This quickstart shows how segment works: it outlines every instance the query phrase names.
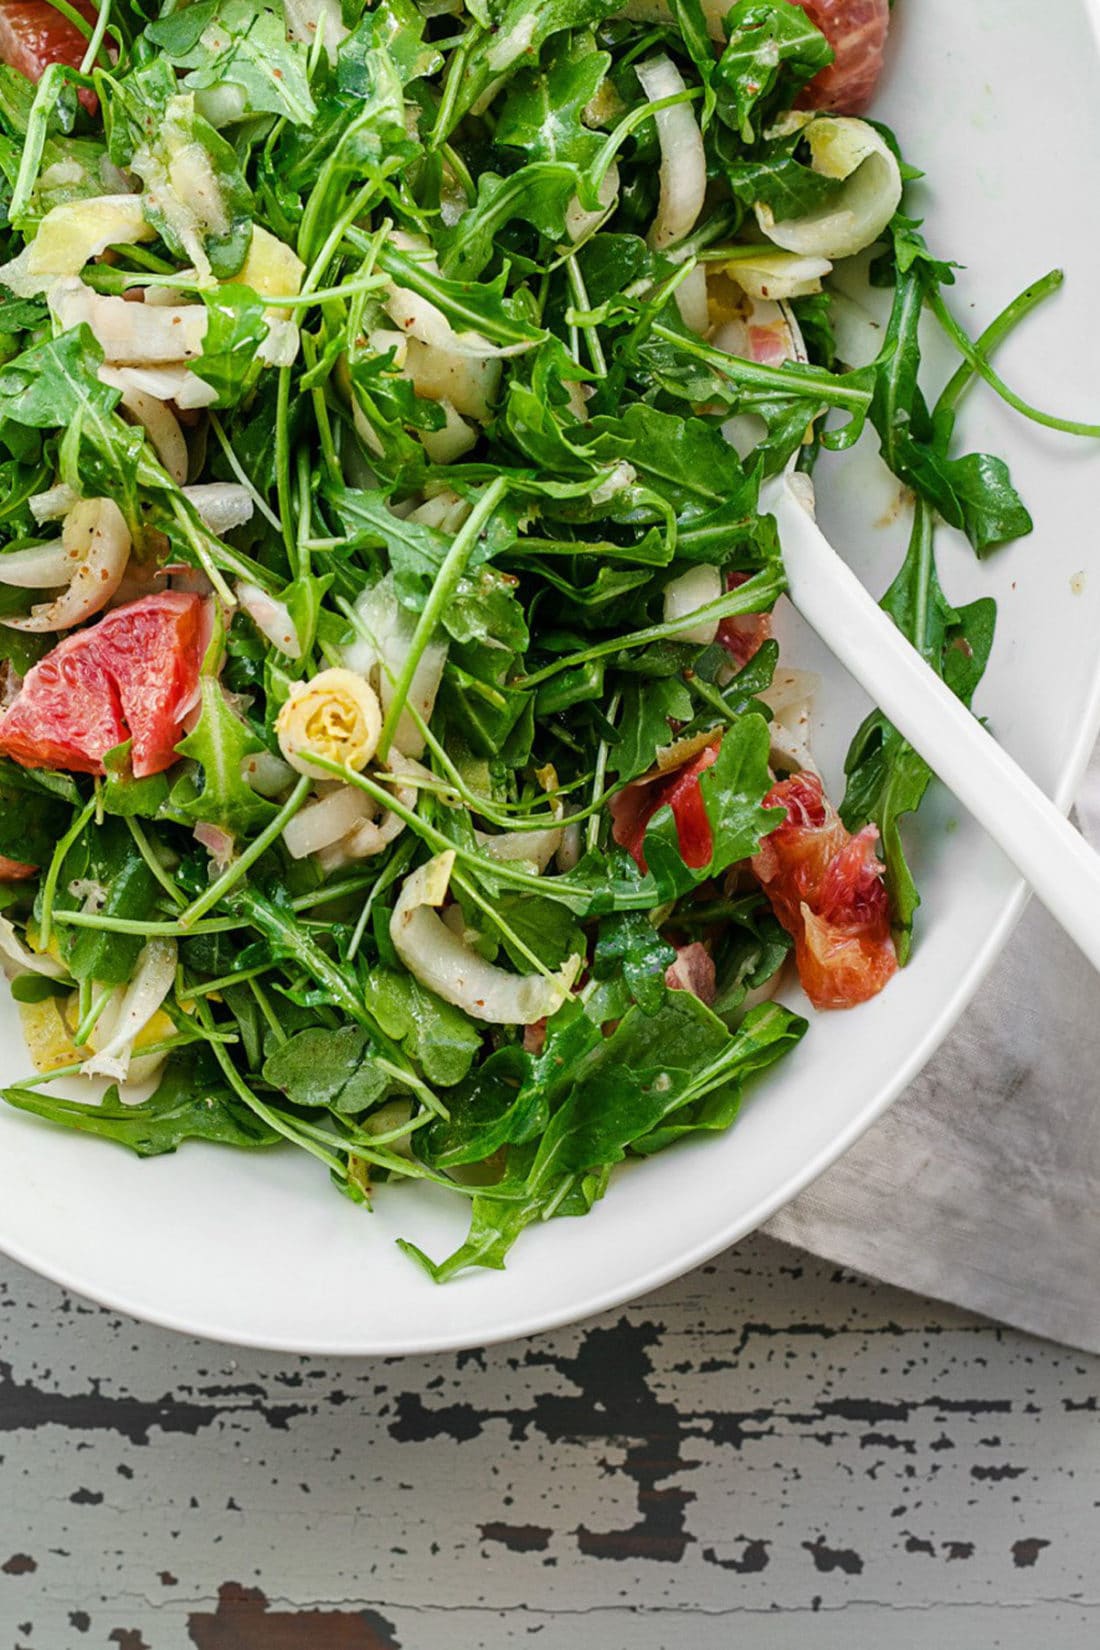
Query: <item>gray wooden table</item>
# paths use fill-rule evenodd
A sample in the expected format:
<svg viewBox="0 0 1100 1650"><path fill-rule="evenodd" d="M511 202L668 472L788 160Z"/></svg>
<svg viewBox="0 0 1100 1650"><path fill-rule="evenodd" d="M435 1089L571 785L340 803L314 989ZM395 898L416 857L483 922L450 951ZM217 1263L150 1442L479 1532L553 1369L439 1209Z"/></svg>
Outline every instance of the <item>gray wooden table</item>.
<svg viewBox="0 0 1100 1650"><path fill-rule="evenodd" d="M487 1351L407 1360L328 1362L228 1349L145 1327L79 1300L0 1259L0 1650L496 1650L533 1643L541 1650L680 1650L905 1647L1083 1650L1100 1642L1100 1362L844 1273L759 1237L685 1280L583 1327Z"/></svg>

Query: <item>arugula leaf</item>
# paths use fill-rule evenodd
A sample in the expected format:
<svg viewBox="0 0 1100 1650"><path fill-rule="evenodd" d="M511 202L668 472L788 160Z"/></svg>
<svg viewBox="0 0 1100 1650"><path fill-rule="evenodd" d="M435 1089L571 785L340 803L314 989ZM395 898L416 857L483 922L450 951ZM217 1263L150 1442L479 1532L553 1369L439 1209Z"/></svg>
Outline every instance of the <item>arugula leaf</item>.
<svg viewBox="0 0 1100 1650"><path fill-rule="evenodd" d="M602 146L603 138L584 124L584 113L605 78L612 61L610 54L597 49L591 33L578 31L557 41L545 67L518 73L510 83L499 112L494 136L496 142L521 151L532 161L568 162L578 167L587 167Z"/></svg>
<svg viewBox="0 0 1100 1650"><path fill-rule="evenodd" d="M361 96L369 92L372 82L367 66L372 47L383 47L399 72L403 84L435 74L442 65L443 57L436 47L423 41L426 21L412 0L387 0L387 4L365 14L341 46L337 73L341 91Z"/></svg>
<svg viewBox="0 0 1100 1650"><path fill-rule="evenodd" d="M722 507L749 511L755 499L756 479L746 475L736 452L716 428L697 417L683 417L659 410L641 402L634 402L619 416L598 416L577 436L598 459L626 459L677 510Z"/></svg>
<svg viewBox="0 0 1100 1650"><path fill-rule="evenodd" d="M499 917L501 924L500 935L504 949L517 969L524 972L530 968L530 961L514 943L513 936L522 942L548 968L557 970L573 955L583 955L586 949L583 935L569 910L556 902L533 895L506 890L493 900L493 915Z"/></svg>
<svg viewBox="0 0 1100 1650"><path fill-rule="evenodd" d="M646 913L631 911L611 914L600 921L598 937L592 961L593 978L606 980L621 974L634 1001L647 1013L657 1012L665 994L664 974L675 958L675 950L661 935Z"/></svg>
<svg viewBox="0 0 1100 1650"><path fill-rule="evenodd" d="M565 238L565 214L581 182L581 175L573 164L557 161L531 161L516 173L506 176L484 171L478 179L477 198L452 228L441 230L437 239L442 251L441 268L445 279L476 280L495 256L497 238L504 227L517 217L532 225L540 234L555 241Z"/></svg>
<svg viewBox="0 0 1100 1650"><path fill-rule="evenodd" d="M852 741L846 760L847 790L839 813L851 831L873 821L879 827L899 960L904 963L911 952L913 920L921 900L905 857L900 828L901 817L918 809L933 775L928 765L877 709L866 718ZM987 662L993 641L995 605L988 597L956 610L945 599L936 573L930 510L918 499L910 543L902 568L880 604L937 673L969 705Z"/></svg>
<svg viewBox="0 0 1100 1650"><path fill-rule="evenodd" d="M668 992L655 1012L634 1005L611 1034L590 1042L572 1068L554 1078L558 1089L568 1080L568 1091L549 1117L522 1180L511 1174L473 1201L470 1232L464 1244L444 1262L435 1264L413 1251L438 1282L473 1264L501 1269L510 1246L525 1226L550 1214L582 1213L602 1191L608 1170L638 1144L645 1152L664 1126L680 1133L723 1126L717 1116L731 1117L746 1080L787 1051L803 1035L807 1024L773 1003L753 1011L733 1034L690 992Z"/></svg>
<svg viewBox="0 0 1100 1650"><path fill-rule="evenodd" d="M446 136L461 117L469 112L488 90L510 70L537 57L546 41L563 30L581 28L604 21L621 9L617 0L541 0L537 7L533 7L530 0L488 0L487 21L491 20L492 32L478 39L466 59Z"/></svg>
<svg viewBox="0 0 1100 1650"><path fill-rule="evenodd" d="M264 1080L283 1092L293 1104L306 1108L327 1108L341 1115L360 1115L381 1102L393 1088L393 1079L373 1063L371 1037L361 1026L346 1024L335 1028L313 1027L296 1033L267 1056L263 1066Z"/></svg>
<svg viewBox="0 0 1100 1650"><path fill-rule="evenodd" d="M821 210L840 194L844 186L842 182L823 175L798 158L803 139L800 132L758 144L750 155L744 155L735 144L719 139L717 147L723 160L726 179L737 200L750 209L757 203L769 205L777 221L801 218Z"/></svg>
<svg viewBox="0 0 1100 1650"><path fill-rule="evenodd" d="M632 1143L631 1151L646 1156L665 1149L678 1140L694 1134L723 1132L731 1126L739 1112L745 1083L755 1074L767 1068L797 1045L808 1028L807 1022L777 1003L765 1003L751 1010L742 1020L735 1034L739 1044L738 1085L716 1089L668 1114L666 1120Z"/></svg>
<svg viewBox="0 0 1100 1650"><path fill-rule="evenodd" d="M17 861L39 865L48 864L55 845L70 823L71 803L38 787L25 777L25 771L5 760L0 760L0 855Z"/></svg>
<svg viewBox="0 0 1100 1650"><path fill-rule="evenodd" d="M674 738L673 723L683 724L690 721L693 708L692 696L682 678L673 677L633 680L624 685L622 711L620 719L621 734L608 754L608 771L625 783L653 767L657 751L669 745Z"/></svg>
<svg viewBox="0 0 1100 1650"><path fill-rule="evenodd" d="M100 793L104 812L121 817L157 818L168 799L169 783L165 772L137 779L133 775L131 764L132 740L128 740L104 754L105 783Z"/></svg>
<svg viewBox="0 0 1100 1650"><path fill-rule="evenodd" d="M135 921L148 920L158 885L123 821L108 817L100 825L86 830L64 859L55 902L55 911L82 909L86 885L102 890L101 915ZM75 980L94 980L101 985L121 985L129 980L144 942L143 935L61 925L60 934L65 965Z"/></svg>
<svg viewBox="0 0 1100 1650"><path fill-rule="evenodd" d="M203 1140L245 1149L263 1148L278 1143L282 1138L255 1115L219 1080L212 1062L203 1051L188 1051L186 1055L173 1054L154 1094L139 1104L123 1101L113 1085L98 1104L88 1104L45 1093L42 1089L13 1086L0 1091L8 1105L83 1133L115 1141L142 1157L154 1157L175 1151L184 1140Z"/></svg>
<svg viewBox="0 0 1100 1650"><path fill-rule="evenodd" d="M372 970L364 986L364 999L368 1009L388 1036L399 1042L430 1083L448 1087L464 1079L481 1047L481 1034L463 1012L439 998L408 974L380 968Z"/></svg>
<svg viewBox="0 0 1100 1650"><path fill-rule="evenodd" d="M104 354L87 325L83 325L31 346L0 368L0 420L40 429L63 427L86 416L101 421L109 416L119 401L119 391L101 383L97 373Z"/></svg>
<svg viewBox="0 0 1100 1650"><path fill-rule="evenodd" d="M145 30L145 39L162 50L177 68L189 70L182 83L195 93L227 85L240 88L246 98L243 112L275 114L299 125L309 125L316 113L307 75L305 48L289 40L281 6L260 4L255 0L208 0L156 21Z"/></svg>
<svg viewBox="0 0 1100 1650"><path fill-rule="evenodd" d="M833 50L805 10L784 0L741 0L729 10L724 23L729 40L713 75L719 115L738 133L743 143L750 144L769 123L778 103L789 108L797 91L833 60Z"/></svg>
<svg viewBox="0 0 1100 1650"><path fill-rule="evenodd" d="M234 284L203 295L208 317L201 358L191 363L194 373L217 391L216 407L232 406L246 397L254 387L264 367L256 352L269 333L263 300L250 287Z"/></svg>
<svg viewBox="0 0 1100 1650"><path fill-rule="evenodd" d="M532 1138L545 1123L545 1099L536 1086L524 1085L529 1073L530 1057L516 1046L506 1046L489 1055L448 1096L448 1117L430 1124L420 1145L426 1160L436 1168L445 1169L468 1164L483 1163L508 1144L520 1144Z"/></svg>
<svg viewBox="0 0 1100 1650"><path fill-rule="evenodd" d="M938 434L917 381L921 358L918 330L925 293L925 272L916 255L908 270L899 272L891 316L877 369L870 418L879 435L883 458L893 472L932 505L951 525L964 531L978 555L1031 531L1033 521L1012 484L1005 462L981 453L949 458L943 434Z"/></svg>
<svg viewBox="0 0 1100 1650"><path fill-rule="evenodd" d="M277 811L276 805L257 794L244 778L245 759L265 750L262 740L231 707L216 673L223 637L219 627L211 641L199 683L201 712L195 727L176 747L178 754L198 762L201 772L201 788L187 775L176 782L171 795L171 807L186 818L217 825L236 836L268 824Z"/></svg>

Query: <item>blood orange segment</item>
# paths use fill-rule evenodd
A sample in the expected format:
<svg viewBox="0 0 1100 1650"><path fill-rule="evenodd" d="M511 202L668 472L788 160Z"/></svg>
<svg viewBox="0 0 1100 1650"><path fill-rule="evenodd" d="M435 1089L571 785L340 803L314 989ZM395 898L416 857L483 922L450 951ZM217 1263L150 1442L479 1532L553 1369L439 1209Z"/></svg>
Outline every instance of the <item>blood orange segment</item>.
<svg viewBox="0 0 1100 1650"><path fill-rule="evenodd" d="M87 37L66 17L47 0L0 0L0 60L36 83L48 67L57 62L77 69L82 62L88 43ZM96 7L85 0L72 0L73 8L94 26L97 14ZM95 112L97 101L92 91L82 90L79 94L81 101L90 112Z"/></svg>
<svg viewBox="0 0 1100 1650"><path fill-rule="evenodd" d="M764 807L785 807L788 817L762 844L751 865L779 920L794 939L800 982L814 1006L821 1009L852 1007L878 994L896 970L897 961L891 936L889 902L882 865L876 855L878 830L871 825L851 837L832 807L817 776L805 772L776 784L764 800Z"/></svg>
<svg viewBox="0 0 1100 1650"><path fill-rule="evenodd" d="M795 0L825 36L834 52L834 62L812 80L800 100L805 106L850 114L859 113L867 107L875 91L883 66L890 16L890 0Z"/></svg>
<svg viewBox="0 0 1100 1650"><path fill-rule="evenodd" d="M138 778L164 770L175 760L174 747L181 735L181 721L196 690L203 649L202 602L193 594L163 591L116 609L97 623L65 639L29 671L14 702L0 720L0 752L26 767L103 774L106 751L132 738L132 768Z"/></svg>
<svg viewBox="0 0 1100 1650"><path fill-rule="evenodd" d="M740 668L747 664L771 636L772 632L770 613L751 613L732 616L721 621L717 635L718 641ZM726 575L726 588L731 591L749 580L750 574L743 572L732 572Z"/></svg>
<svg viewBox="0 0 1100 1650"><path fill-rule="evenodd" d="M0 881L20 881L28 879L35 874L37 866L19 861L0 855Z"/></svg>
<svg viewBox="0 0 1100 1650"><path fill-rule="evenodd" d="M661 807L668 803L672 811L678 835L680 852L685 864L694 869L701 869L709 863L713 854L713 837L698 781L701 773L717 760L718 743L707 747L681 768L663 778L630 786L611 801L614 840L629 851L644 874L647 868L644 852L644 839L647 825Z"/></svg>

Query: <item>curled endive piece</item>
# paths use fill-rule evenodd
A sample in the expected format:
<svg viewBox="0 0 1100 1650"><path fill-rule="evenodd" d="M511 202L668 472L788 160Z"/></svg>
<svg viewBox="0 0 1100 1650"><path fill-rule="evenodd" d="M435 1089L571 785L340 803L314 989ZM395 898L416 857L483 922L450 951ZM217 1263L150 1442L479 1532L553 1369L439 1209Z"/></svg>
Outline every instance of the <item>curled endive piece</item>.
<svg viewBox="0 0 1100 1650"><path fill-rule="evenodd" d="M901 200L902 180L897 160L879 133L865 121L850 117L809 115L792 110L769 135L784 136L800 131L810 148L812 169L822 176L845 184L838 198L815 213L777 222L770 207L760 201L753 207L760 229L775 245L804 256L837 259L852 256L870 245L888 225Z"/></svg>
<svg viewBox="0 0 1100 1650"><path fill-rule="evenodd" d="M27 617L6 619L2 622L11 628L32 632L50 632L73 627L101 610L120 587L131 549L130 533L119 508L110 498L79 500L67 514L62 531L61 551L68 568L69 587L52 602L37 605ZM19 556L31 557L41 553L37 550L12 554L7 560L14 564ZM0 580L4 579L4 564L0 559Z"/></svg>
<svg viewBox="0 0 1100 1650"><path fill-rule="evenodd" d="M692 230L702 208L706 187L706 161L701 133L691 106L686 103L658 111L654 117L661 152L659 201L657 214L649 236L652 247L661 251L681 240ZM683 77L670 59L662 55L638 64L635 71L648 100L653 103L686 91Z"/></svg>
<svg viewBox="0 0 1100 1650"><path fill-rule="evenodd" d="M297 772L314 778L329 779L332 775L309 759L316 755L360 771L375 753L382 728L382 713L377 695L364 677L344 668L331 668L304 682L296 683L279 713L275 727L283 757Z"/></svg>
<svg viewBox="0 0 1100 1650"><path fill-rule="evenodd" d="M0 968L9 978L14 974L29 972L53 979L64 977L67 971L61 963L48 953L32 951L24 944L14 926L8 918L0 914Z"/></svg>
<svg viewBox="0 0 1100 1650"><path fill-rule="evenodd" d="M664 592L663 618L667 624L687 619L700 608L718 599L723 593L722 577L716 565L703 563L692 567L667 585ZM718 634L719 619L706 618L690 626L685 625L674 638L681 642L705 645L712 643Z"/></svg>
<svg viewBox="0 0 1100 1650"><path fill-rule="evenodd" d="M105 361L114 365L141 365L183 362L201 357L208 321L207 309L202 304L168 305L132 303L121 297L95 293L77 277L66 277L56 283L49 293L49 304L63 331L87 323L104 352Z"/></svg>
<svg viewBox="0 0 1100 1650"><path fill-rule="evenodd" d="M375 688L386 712L392 700L394 687L411 644L416 625L413 617L398 601L391 573L386 575L357 598L356 609L362 633L344 649L344 663L353 671L368 679ZM430 641L421 653L394 736L394 747L408 757L417 757L423 752L425 740L407 706L413 706L425 723L430 722L448 656L447 639Z"/></svg>
<svg viewBox="0 0 1100 1650"><path fill-rule="evenodd" d="M188 449L178 420L165 402L143 391L127 385L121 385L120 404L137 424L144 428L160 462L179 487L186 482L188 470ZM101 377L112 369L101 369Z"/></svg>
<svg viewBox="0 0 1100 1650"><path fill-rule="evenodd" d="M446 897L455 857L451 849L425 863L406 878L390 922L390 937L402 962L412 975L441 998L462 1009L474 1019L493 1024L529 1025L556 1012L568 996L583 961L578 955L570 958L555 976L513 974L487 962L464 943L435 913Z"/></svg>
<svg viewBox="0 0 1100 1650"><path fill-rule="evenodd" d="M494 835L475 830L475 836L482 851L492 858L504 863L515 862L534 864L540 873L544 872L550 860L561 848L565 829L559 825L534 830L505 832Z"/></svg>
<svg viewBox="0 0 1100 1650"><path fill-rule="evenodd" d="M178 948L174 940L160 938L148 941L140 954L135 972L124 993L119 993L117 1002L107 1010L93 1034L93 1046L106 1033L106 1039L81 1066L83 1075L109 1077L121 1082L131 1075L138 1081L140 1073L132 1068L135 1042L157 1012L174 983Z"/></svg>

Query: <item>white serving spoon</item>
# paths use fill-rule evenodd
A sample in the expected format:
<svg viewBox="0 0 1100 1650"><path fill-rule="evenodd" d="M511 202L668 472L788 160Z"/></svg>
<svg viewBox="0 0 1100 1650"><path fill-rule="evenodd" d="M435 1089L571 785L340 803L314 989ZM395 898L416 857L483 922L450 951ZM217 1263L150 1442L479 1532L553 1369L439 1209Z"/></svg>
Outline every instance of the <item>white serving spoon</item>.
<svg viewBox="0 0 1100 1650"><path fill-rule="evenodd" d="M776 517L791 600L809 625L949 789L1018 868L1045 905L1096 969L1100 970L1100 858L1027 774L1019 767L906 640L826 539L784 473L768 482L761 493L761 508Z"/></svg>
<svg viewBox="0 0 1100 1650"><path fill-rule="evenodd" d="M905 738L1010 859L1095 968L1100 969L1100 858L1044 793L1011 758L902 635L827 540L812 517L812 487L803 476L795 478L796 453L781 475L769 479L761 490L760 508L776 517L791 600L804 619ZM804 340L790 304L752 301L750 318L758 325L785 327L784 347L792 360L808 361ZM736 420L726 426L727 438L738 444ZM748 451L757 437L745 431ZM731 339L734 354L743 350Z"/></svg>

